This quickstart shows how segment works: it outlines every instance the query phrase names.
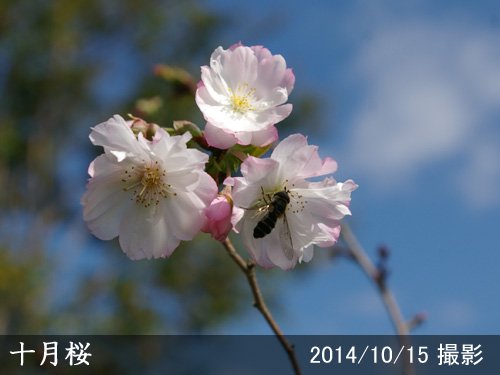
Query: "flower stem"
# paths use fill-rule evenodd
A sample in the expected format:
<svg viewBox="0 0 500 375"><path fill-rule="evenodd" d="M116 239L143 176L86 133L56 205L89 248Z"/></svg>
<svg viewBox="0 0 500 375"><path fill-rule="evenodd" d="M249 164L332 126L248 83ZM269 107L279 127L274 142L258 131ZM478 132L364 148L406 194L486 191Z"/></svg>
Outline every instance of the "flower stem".
<svg viewBox="0 0 500 375"><path fill-rule="evenodd" d="M251 261L246 261L240 256L229 238L228 238L222 243L230 256L246 276L254 298L254 305L263 316L278 339L280 343L286 352L296 375L300 375L301 373L294 349L293 345L289 343L271 314L265 302L261 291L258 284L255 269L255 264Z"/></svg>

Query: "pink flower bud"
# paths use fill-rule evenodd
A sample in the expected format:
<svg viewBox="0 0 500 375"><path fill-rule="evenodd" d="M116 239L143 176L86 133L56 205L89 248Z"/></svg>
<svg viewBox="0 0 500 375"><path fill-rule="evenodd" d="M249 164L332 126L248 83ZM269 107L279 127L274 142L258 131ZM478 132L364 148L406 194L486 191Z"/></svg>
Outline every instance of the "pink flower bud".
<svg viewBox="0 0 500 375"><path fill-rule="evenodd" d="M154 139L157 132L160 127L156 124L152 123L148 123L142 119L135 117L134 116L133 120L128 122L134 134L137 135L142 132L143 137L148 140L151 141Z"/></svg>
<svg viewBox="0 0 500 375"><path fill-rule="evenodd" d="M230 197L224 194L218 196L211 202L210 206L206 208L205 213L207 220L201 230L206 233L210 233L214 239L221 242L225 240L229 232L232 228L231 218L233 205Z"/></svg>

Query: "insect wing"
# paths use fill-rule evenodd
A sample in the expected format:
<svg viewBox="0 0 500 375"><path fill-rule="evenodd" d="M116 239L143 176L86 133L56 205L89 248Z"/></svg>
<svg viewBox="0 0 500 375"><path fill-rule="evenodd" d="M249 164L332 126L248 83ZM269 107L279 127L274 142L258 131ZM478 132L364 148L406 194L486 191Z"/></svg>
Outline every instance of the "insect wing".
<svg viewBox="0 0 500 375"><path fill-rule="evenodd" d="M257 204L249 208L244 209L252 212L251 216L252 220L256 220L259 221L267 214L269 210L270 204L264 204Z"/></svg>
<svg viewBox="0 0 500 375"><path fill-rule="evenodd" d="M283 248L284 253L286 257L288 260L292 260L294 256L295 252L293 247L293 243L291 234L287 218L285 213L283 216L283 222L280 228L279 232L280 242Z"/></svg>

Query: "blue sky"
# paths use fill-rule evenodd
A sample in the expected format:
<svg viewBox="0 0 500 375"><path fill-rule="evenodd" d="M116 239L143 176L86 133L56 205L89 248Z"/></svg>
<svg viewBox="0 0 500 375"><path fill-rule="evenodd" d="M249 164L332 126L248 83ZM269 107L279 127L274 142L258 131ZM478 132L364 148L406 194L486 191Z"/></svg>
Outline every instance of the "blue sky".
<svg viewBox="0 0 500 375"><path fill-rule="evenodd" d="M385 243L391 250L390 284L407 318L418 312L426 312L429 320L415 332L425 334L500 334L500 294L498 290L500 253L500 3L492 1L309 1L287 0L228 3L222 0L210 0L206 4L238 19L244 14L244 19L229 26L221 37L221 45L226 46L240 40L246 44L261 44L284 56L296 75L295 95L312 90L320 97L324 125L321 131L310 135L308 142L319 145L322 156L333 156L339 163L338 180L353 178L361 186L353 195L351 225L372 258L377 246ZM300 266L315 268L303 278L290 273L275 288L282 297L278 319L289 334L392 333L392 328L375 289L357 267L345 260L333 264L318 256L312 263ZM261 317L250 308L247 315L216 329L219 333L269 333ZM309 134L307 122L301 132ZM278 127L283 138L287 129ZM263 282L274 282L263 274Z"/></svg>

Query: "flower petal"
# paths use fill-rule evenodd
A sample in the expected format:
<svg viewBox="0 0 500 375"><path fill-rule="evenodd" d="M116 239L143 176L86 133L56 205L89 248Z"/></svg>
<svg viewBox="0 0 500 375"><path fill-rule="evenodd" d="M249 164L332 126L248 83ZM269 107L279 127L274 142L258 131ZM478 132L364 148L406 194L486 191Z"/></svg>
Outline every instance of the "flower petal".
<svg viewBox="0 0 500 375"><path fill-rule="evenodd" d="M314 250L314 246L311 245L311 246L304 248L302 256L299 258L299 262L308 262L313 258Z"/></svg>
<svg viewBox="0 0 500 375"><path fill-rule="evenodd" d="M113 117L106 121L97 125L93 128L89 137L93 144L99 146L103 146L106 152L114 151L112 152L123 152L131 154L141 154L145 151L139 144L128 123L119 115L114 115Z"/></svg>
<svg viewBox="0 0 500 375"><path fill-rule="evenodd" d="M242 164L241 167L241 172L244 177L250 182L255 182L263 179L268 177L272 172L276 170L279 165L275 160L269 159L262 159L251 156L248 156Z"/></svg>
<svg viewBox="0 0 500 375"><path fill-rule="evenodd" d="M262 267L267 268L271 268L276 265L267 257L266 243L262 243L262 239L255 239L253 236L253 231L259 219L255 218L245 217L241 222L238 228L242 235L244 243L250 255L255 262Z"/></svg>
<svg viewBox="0 0 500 375"><path fill-rule="evenodd" d="M230 134L226 132L220 128L210 124L211 123L207 123L205 127L204 135L207 142L210 146L215 147L221 149L227 149L231 147L237 143L237 140L234 134Z"/></svg>
<svg viewBox="0 0 500 375"><path fill-rule="evenodd" d="M229 50L225 57L222 68L221 75L231 89L235 92L241 83L253 84L257 77L257 67L258 61L252 50L248 47L240 46L229 52Z"/></svg>
<svg viewBox="0 0 500 375"><path fill-rule="evenodd" d="M228 96L230 92L228 87L225 81L221 79L220 75L215 71L211 69L207 66L201 66L201 75L203 86L198 88L195 99L198 104L203 103L207 105L219 105L226 104Z"/></svg>
<svg viewBox="0 0 500 375"><path fill-rule="evenodd" d="M87 190L80 201L84 206L83 213L83 217L92 233L97 237L104 240L112 239L118 235L118 227L123 213L127 208L129 204L129 193L123 191L123 183L121 180L122 171L121 167L113 162L105 155L100 155L91 163L92 167L92 173L96 175L87 183Z"/></svg>
<svg viewBox="0 0 500 375"><path fill-rule="evenodd" d="M271 126L261 131L256 131L252 133L252 138L250 142L248 142L259 147L267 146L268 145L274 142L278 139L278 134L277 130L275 126Z"/></svg>
<svg viewBox="0 0 500 375"><path fill-rule="evenodd" d="M122 220L119 231L119 240L122 250L126 253L128 257L134 260L143 259L159 258L169 256L175 248L180 243L179 239L169 233L164 216L153 222L150 219L151 212L148 208L132 206Z"/></svg>
<svg viewBox="0 0 500 375"><path fill-rule="evenodd" d="M280 176L284 179L305 178L323 175L334 172L337 168L337 164L333 159L329 158L322 160L319 156L317 146L312 146L307 144L307 140L302 134L293 134L283 140L272 153L271 158L280 162Z"/></svg>
<svg viewBox="0 0 500 375"><path fill-rule="evenodd" d="M302 148L307 146L307 138L301 134L294 134L289 136L284 139L276 146L271 155L271 159L273 159L281 163L285 162L298 150Z"/></svg>
<svg viewBox="0 0 500 375"><path fill-rule="evenodd" d="M240 124L238 129L242 130L244 126L248 127L248 130L257 131L263 130L270 126L274 125L279 122L285 119L291 112L293 107L292 104L286 104L278 106L273 106L268 103L259 103L260 106L259 110L252 113L246 114L249 119L247 124ZM248 123L252 122L252 124Z"/></svg>
<svg viewBox="0 0 500 375"><path fill-rule="evenodd" d="M295 81L295 76L292 69L291 70L290 68L286 70L285 74L281 83L281 87L282 86L286 87L288 94L290 94L294 87Z"/></svg>
<svg viewBox="0 0 500 375"><path fill-rule="evenodd" d="M182 240L192 240L195 235L199 232L205 221L204 210L205 206L197 199L195 194L191 193L185 193L183 194L179 194L175 197L167 199L164 203L164 210L168 224L168 227L176 237Z"/></svg>

